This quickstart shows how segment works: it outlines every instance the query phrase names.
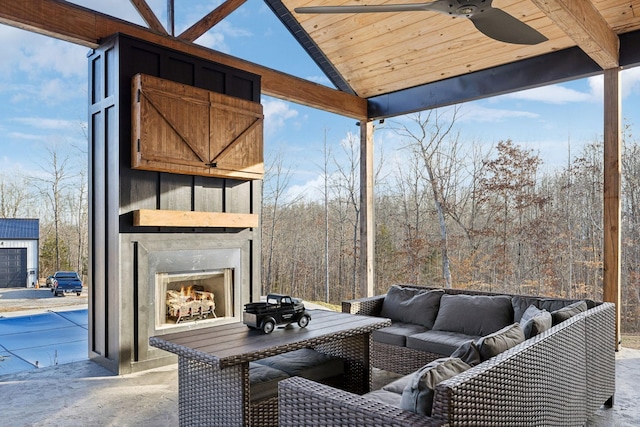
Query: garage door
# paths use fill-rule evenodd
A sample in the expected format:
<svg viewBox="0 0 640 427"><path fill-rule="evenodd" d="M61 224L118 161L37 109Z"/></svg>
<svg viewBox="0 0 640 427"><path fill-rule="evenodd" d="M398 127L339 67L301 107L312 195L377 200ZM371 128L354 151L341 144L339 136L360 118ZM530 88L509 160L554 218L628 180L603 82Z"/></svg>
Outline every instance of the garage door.
<svg viewBox="0 0 640 427"><path fill-rule="evenodd" d="M27 248L4 248L0 250L0 288L19 287L26 287L27 261Z"/></svg>

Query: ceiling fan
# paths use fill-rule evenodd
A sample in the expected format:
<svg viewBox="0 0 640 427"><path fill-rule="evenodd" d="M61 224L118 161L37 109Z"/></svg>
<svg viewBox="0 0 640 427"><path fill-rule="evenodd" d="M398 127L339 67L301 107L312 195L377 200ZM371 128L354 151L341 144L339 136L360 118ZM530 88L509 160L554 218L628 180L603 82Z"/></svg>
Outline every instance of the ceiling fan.
<svg viewBox="0 0 640 427"><path fill-rule="evenodd" d="M384 12L405 12L428 11L455 17L461 17L468 18L478 30L490 38L507 43L532 45L547 41L546 37L528 25L500 9L492 7L493 0L437 0L429 3L399 4L371 5L323 6L300 7L294 9L296 13L307 14L371 13Z"/></svg>

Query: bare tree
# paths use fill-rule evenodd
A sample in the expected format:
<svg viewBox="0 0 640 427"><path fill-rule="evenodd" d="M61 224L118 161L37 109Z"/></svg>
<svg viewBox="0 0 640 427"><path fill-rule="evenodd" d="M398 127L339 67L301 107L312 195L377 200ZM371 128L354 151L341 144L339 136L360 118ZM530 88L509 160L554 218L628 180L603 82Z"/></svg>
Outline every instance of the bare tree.
<svg viewBox="0 0 640 427"><path fill-rule="evenodd" d="M421 158L414 154L409 157L407 162L398 167L396 179L396 186L400 207L398 211L401 216L403 235L400 247L403 257L406 261L406 269L407 279L412 283L421 283L421 273L423 265L428 261L426 251L428 247L427 232L425 222L428 210L427 204L429 196L424 186L421 171Z"/></svg>
<svg viewBox="0 0 640 427"><path fill-rule="evenodd" d="M72 175L69 170L69 166L70 154L62 152L58 145L47 147L48 162L47 166L40 165L43 175L33 178L41 193L47 202L53 216L55 259L55 269L59 271L61 263L61 244L60 240L61 218L64 208L63 201L65 192L70 188Z"/></svg>
<svg viewBox="0 0 640 427"><path fill-rule="evenodd" d="M24 212L31 197L28 190L27 180L21 176L10 178L4 174L0 174L0 218L15 218L23 215Z"/></svg>
<svg viewBox="0 0 640 427"><path fill-rule="evenodd" d="M356 298L358 279L359 241L358 243L360 210L359 197L359 138L352 133L348 133L346 139L343 140L341 145L345 161L340 163L339 159L334 157L334 162L336 166L336 176L333 187L339 203L337 207L339 211L338 217L349 222L351 233L351 246L349 250L351 256L352 286L352 298ZM342 220L340 224L345 224Z"/></svg>
<svg viewBox="0 0 640 427"><path fill-rule="evenodd" d="M445 287L451 288L451 277L448 241L448 230L445 218L446 214L446 194L450 187L451 169L456 161L454 152L448 152L457 147L457 135L453 133L458 108L456 107L444 113L434 110L418 113L409 117L410 124L399 123L393 127L397 134L409 140L407 148L412 151L417 158L421 159L422 177L427 182L430 189L440 230L440 247L442 267L442 275ZM450 113L450 117L444 117Z"/></svg>
<svg viewBox="0 0 640 427"><path fill-rule="evenodd" d="M283 156L277 153L271 160L267 162L267 168L264 175L263 196L263 205L261 210L263 239L262 239L266 254L266 263L263 261L263 292L266 293L270 292L270 287L273 281L274 255L275 255L274 246L277 237L280 218L282 208L290 204L295 203L295 200L285 200L285 194L289 186L292 170L283 166Z"/></svg>

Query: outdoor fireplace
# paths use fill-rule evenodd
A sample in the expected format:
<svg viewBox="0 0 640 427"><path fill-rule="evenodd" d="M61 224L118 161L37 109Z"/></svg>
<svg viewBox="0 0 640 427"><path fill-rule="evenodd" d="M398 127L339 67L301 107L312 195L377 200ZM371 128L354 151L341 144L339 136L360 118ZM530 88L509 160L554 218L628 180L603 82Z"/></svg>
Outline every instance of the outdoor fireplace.
<svg viewBox="0 0 640 427"><path fill-rule="evenodd" d="M161 328L179 324L234 317L233 299L234 295L233 284L233 268L228 268L211 270L178 272L157 272L155 276L157 301L156 314L156 327Z"/></svg>
<svg viewBox="0 0 640 427"><path fill-rule="evenodd" d="M170 250L155 250L149 242L145 242L145 249L141 253L139 266L141 277L147 272L148 276L150 303L149 324L152 328L148 336L239 321L242 307L242 280L243 274L240 248L205 248L205 242L183 241L192 248L181 248L175 247ZM202 246L197 249L192 246Z"/></svg>

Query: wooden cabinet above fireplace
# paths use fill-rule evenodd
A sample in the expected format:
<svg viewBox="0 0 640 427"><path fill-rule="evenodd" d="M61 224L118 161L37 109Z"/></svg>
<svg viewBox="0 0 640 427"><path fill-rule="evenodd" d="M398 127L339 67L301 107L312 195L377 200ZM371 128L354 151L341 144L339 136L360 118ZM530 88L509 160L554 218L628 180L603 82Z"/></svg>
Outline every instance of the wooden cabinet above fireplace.
<svg viewBox="0 0 640 427"><path fill-rule="evenodd" d="M136 74L132 80L132 168L191 175L241 179L261 179L264 173L263 156L263 113L261 104L143 74Z"/></svg>

